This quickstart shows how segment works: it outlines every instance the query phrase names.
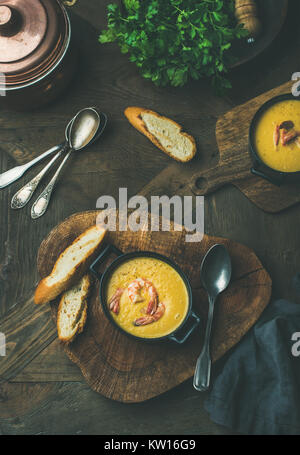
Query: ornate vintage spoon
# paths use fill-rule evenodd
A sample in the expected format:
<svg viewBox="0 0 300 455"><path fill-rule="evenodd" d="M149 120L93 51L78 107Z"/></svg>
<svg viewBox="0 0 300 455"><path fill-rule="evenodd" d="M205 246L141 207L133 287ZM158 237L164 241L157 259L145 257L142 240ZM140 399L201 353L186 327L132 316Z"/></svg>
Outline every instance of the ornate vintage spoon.
<svg viewBox="0 0 300 455"><path fill-rule="evenodd" d="M20 209L24 207L30 200L39 184L48 171L61 155L68 145L68 138L70 127L75 117L69 122L66 128L65 132L65 136L66 140L64 145L62 145L61 149L47 165L42 169L38 175L37 175L29 182L18 191L13 197L11 203L11 209Z"/></svg>
<svg viewBox="0 0 300 455"><path fill-rule="evenodd" d="M210 339L213 316L215 302L218 295L228 287L231 277L232 268L229 253L224 245L216 244L208 251L203 260L201 266L201 281L208 294L209 300L209 304L208 317L206 329L204 345L201 353L197 361L193 384L195 389L199 391L204 391L209 389L211 368L210 345Z"/></svg>
<svg viewBox="0 0 300 455"><path fill-rule="evenodd" d="M25 164L20 166L17 166L1 174L0 175L0 189L4 188L19 179L28 170L33 166L42 160L56 152L60 150L64 147L64 142L50 149L42 154L36 158Z"/></svg>
<svg viewBox="0 0 300 455"><path fill-rule="evenodd" d="M68 143L68 139L71 125L75 117L69 122L66 128L65 133L66 141L63 148L59 151L49 163L42 169L40 173L36 176L16 193L13 197L11 203L11 209L20 209L26 206L31 199L36 189L43 178L56 161L69 146ZM100 113L101 123L97 133L94 139L89 145L93 142L95 142L102 133L104 129L107 122L107 118L105 114Z"/></svg>
<svg viewBox="0 0 300 455"><path fill-rule="evenodd" d="M31 217L34 219L38 218L46 212L50 199L58 177L64 165L73 151L78 151L82 150L93 142L96 137L101 123L100 116L94 108L86 108L79 112L74 119L71 125L68 140L68 145L69 151L51 180L45 189L34 203L31 210ZM103 130L101 127L101 133Z"/></svg>

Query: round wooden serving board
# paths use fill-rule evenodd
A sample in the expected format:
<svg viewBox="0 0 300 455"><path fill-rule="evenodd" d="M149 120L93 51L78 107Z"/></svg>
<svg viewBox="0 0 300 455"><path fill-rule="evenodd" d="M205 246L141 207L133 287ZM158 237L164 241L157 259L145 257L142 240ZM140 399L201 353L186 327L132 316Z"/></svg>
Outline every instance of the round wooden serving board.
<svg viewBox="0 0 300 455"><path fill-rule="evenodd" d="M201 349L207 310L207 296L201 286L200 277L200 265L206 251L215 243L222 243L228 247L233 263L233 278L229 288L218 300L215 317L211 350L213 361L217 360L236 344L257 320L269 301L271 294L271 279L252 250L242 245L229 240L204 236L201 243L185 243L185 231L159 232L149 232L144 230L136 233L130 231L124 232L109 232L105 241L114 244L123 251L146 250L155 251L170 257L177 262L190 279L193 290L195 312L201 316L201 328L182 346L171 344L148 344L133 340L116 330L109 322L102 311L98 296L98 285L95 284L89 303L89 311L87 324L83 333L71 344L64 348L70 359L78 365L91 388L109 398L123 402L141 402L156 396L176 386L193 376L196 361ZM38 269L42 279L49 274L59 254L84 230L95 224L98 211L90 211L73 215L51 231L47 238L41 244L38 255ZM57 302L52 302L53 317L56 316Z"/></svg>

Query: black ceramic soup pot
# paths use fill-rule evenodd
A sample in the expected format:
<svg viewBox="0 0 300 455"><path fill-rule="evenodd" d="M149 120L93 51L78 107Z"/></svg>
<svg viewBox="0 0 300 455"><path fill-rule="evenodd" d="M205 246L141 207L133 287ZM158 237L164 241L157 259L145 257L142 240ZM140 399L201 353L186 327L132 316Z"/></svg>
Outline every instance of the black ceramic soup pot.
<svg viewBox="0 0 300 455"><path fill-rule="evenodd" d="M271 168L263 162L259 155L255 145L255 133L257 125L263 113L267 111L270 107L282 101L287 100L295 100L300 102L300 99L296 98L291 94L284 94L275 97L271 99L261 106L254 116L251 123L249 133L249 151L252 159L253 165L251 172L255 175L263 178L274 184L279 186L286 183L295 182L300 182L300 171L296 172L284 172L276 170ZM299 106L300 109L300 103Z"/></svg>
<svg viewBox="0 0 300 455"><path fill-rule="evenodd" d="M173 261L166 257L155 252L143 251L130 252L125 254L118 249L113 245L109 244L103 251L90 267L90 270L100 282L99 294L100 300L104 313L110 322L120 331L130 337L138 341L151 342L172 341L182 345L200 324L200 318L196 315L192 309L192 290L188 279L184 273ZM106 297L106 289L113 272L117 268L123 263L129 260L137 258L138 257L148 257L157 259L166 263L169 265L180 275L184 282L188 293L188 297L189 301L187 314L179 327L171 333L165 336L157 338L145 338L136 336L129 333L124 330L117 324L112 316L107 304ZM98 266L112 253L116 254L117 258L110 264L101 275L97 270Z"/></svg>

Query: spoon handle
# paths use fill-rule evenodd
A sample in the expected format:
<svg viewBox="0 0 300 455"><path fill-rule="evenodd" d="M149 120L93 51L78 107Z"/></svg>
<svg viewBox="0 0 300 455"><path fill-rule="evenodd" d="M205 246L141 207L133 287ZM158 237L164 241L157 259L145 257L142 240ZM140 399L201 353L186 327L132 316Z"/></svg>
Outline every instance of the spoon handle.
<svg viewBox="0 0 300 455"><path fill-rule="evenodd" d="M63 150L60 150L54 157L41 171L41 172L37 175L29 182L18 191L13 197L11 203L11 209L20 209L26 206L32 197L37 187L41 181L48 171L56 161L61 155Z"/></svg>
<svg viewBox="0 0 300 455"><path fill-rule="evenodd" d="M196 390L200 391L204 391L208 390L210 382L211 367L210 346L210 340L214 309L215 299L209 295L209 304L208 317L206 329L204 345L201 353L197 361L194 377L193 385Z"/></svg>
<svg viewBox="0 0 300 455"><path fill-rule="evenodd" d="M45 214L46 211L50 201L52 193L56 183L58 177L64 165L68 159L72 152L72 148L67 154L49 183L34 203L31 210L31 215L32 219L36 219L40 217Z"/></svg>
<svg viewBox="0 0 300 455"><path fill-rule="evenodd" d="M0 175L0 189L4 188L17 180L29 169L40 161L63 148L64 144L59 145L55 146L50 149L29 162L21 166L17 166L1 174Z"/></svg>

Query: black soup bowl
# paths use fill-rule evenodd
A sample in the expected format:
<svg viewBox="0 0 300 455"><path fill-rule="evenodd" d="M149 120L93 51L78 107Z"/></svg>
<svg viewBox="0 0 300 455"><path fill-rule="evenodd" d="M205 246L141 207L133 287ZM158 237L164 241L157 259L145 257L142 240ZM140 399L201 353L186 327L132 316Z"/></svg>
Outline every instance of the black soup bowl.
<svg viewBox="0 0 300 455"><path fill-rule="evenodd" d="M257 111L252 120L249 131L249 152L252 158L253 166L251 169L252 174L261 177L274 184L279 186L286 183L296 182L300 182L300 171L294 172L284 172L273 169L264 163L264 162L260 157L257 150L255 143L255 134L257 125L262 115L272 106L282 101L289 100L295 100L300 103L300 99L295 97L290 93L274 97L262 105L258 111Z"/></svg>
<svg viewBox="0 0 300 455"><path fill-rule="evenodd" d="M139 251L127 253L125 254L110 243L102 252L90 267L90 271L96 276L100 283L99 294L100 300L104 313L110 322L120 331L131 338L136 340L150 343L153 342L172 341L178 344L183 344L190 336L200 324L200 318L194 312L192 308L192 291L190 283L183 271L170 259L158 253L146 251ZM184 282L188 293L188 309L184 319L178 328L169 334L158 338L146 338L133 335L126 331L116 323L110 312L106 299L106 291L108 283L115 269L125 262L138 257L148 257L157 259L166 263L172 267L180 276ZM102 262L112 253L116 254L117 258L105 269L104 273L100 274L97 269Z"/></svg>

